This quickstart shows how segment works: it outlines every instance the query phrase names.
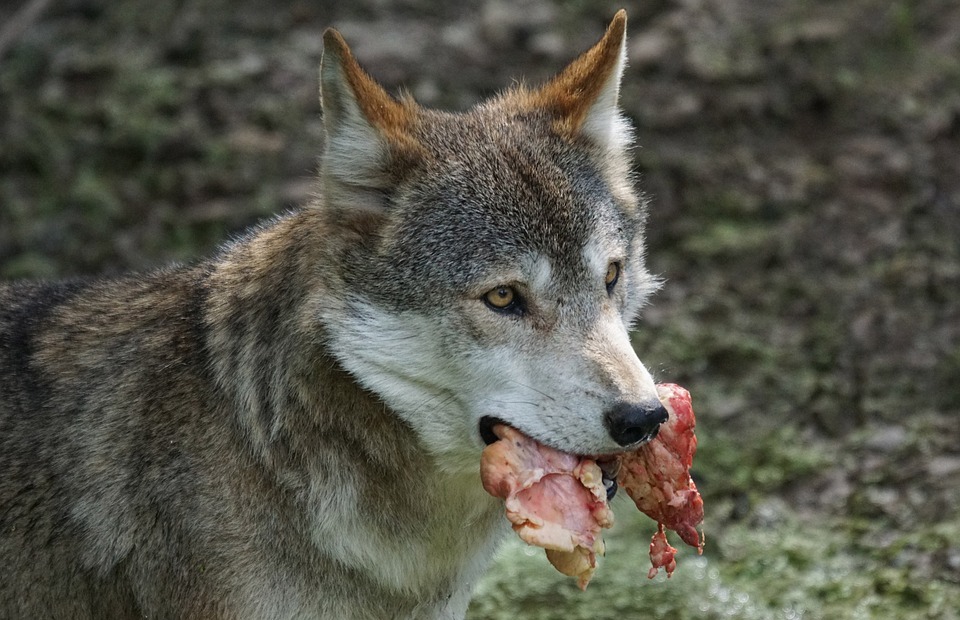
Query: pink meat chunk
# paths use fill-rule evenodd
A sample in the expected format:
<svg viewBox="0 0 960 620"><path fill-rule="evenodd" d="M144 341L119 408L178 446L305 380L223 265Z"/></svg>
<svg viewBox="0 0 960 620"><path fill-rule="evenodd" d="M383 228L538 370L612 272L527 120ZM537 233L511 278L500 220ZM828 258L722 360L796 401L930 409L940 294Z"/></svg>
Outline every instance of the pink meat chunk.
<svg viewBox="0 0 960 620"><path fill-rule="evenodd" d="M481 459L481 475L485 491L504 500L507 517L520 538L529 544L546 548L548 560L561 572L578 578L578 584L582 589L586 587L596 567L596 556L604 553L601 529L613 526L613 515L607 504L601 471L595 461L560 452L537 442L508 426L498 425L493 430L500 439L486 448Z"/></svg>

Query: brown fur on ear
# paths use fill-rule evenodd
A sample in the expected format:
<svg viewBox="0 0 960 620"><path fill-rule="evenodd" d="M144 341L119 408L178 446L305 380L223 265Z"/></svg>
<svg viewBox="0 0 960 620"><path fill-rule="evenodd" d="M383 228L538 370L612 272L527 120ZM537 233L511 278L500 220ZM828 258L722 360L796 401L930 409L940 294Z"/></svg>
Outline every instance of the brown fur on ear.
<svg viewBox="0 0 960 620"><path fill-rule="evenodd" d="M620 76L618 72L622 67L626 29L627 15L625 9L617 12L600 41L579 57L541 88L524 94L522 103L525 107L547 110L555 114L558 132L571 137L579 133L596 103L609 89L613 88L611 106L616 104Z"/></svg>
<svg viewBox="0 0 960 620"><path fill-rule="evenodd" d="M323 34L324 54L334 57L324 59L324 63L331 60L338 64L342 75L353 94L354 99L364 117L370 123L395 143L403 143L409 139L408 131L416 115L416 105L409 97L399 101L390 96L374 79L361 68L341 34L333 28L328 28ZM333 106L339 107L343 103L335 102ZM327 94L323 93L322 98Z"/></svg>

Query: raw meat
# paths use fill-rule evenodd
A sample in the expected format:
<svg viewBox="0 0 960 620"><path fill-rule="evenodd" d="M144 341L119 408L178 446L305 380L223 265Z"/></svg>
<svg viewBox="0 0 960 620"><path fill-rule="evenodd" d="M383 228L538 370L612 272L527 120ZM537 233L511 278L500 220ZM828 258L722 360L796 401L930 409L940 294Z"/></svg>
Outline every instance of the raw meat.
<svg viewBox="0 0 960 620"><path fill-rule="evenodd" d="M651 567L648 572L648 578L653 579L658 572L659 568L664 568L670 577L676 568L676 562L675 557L677 549L671 546L667 540L663 524L661 522L658 526L658 531L652 536L649 550L649 554L651 561Z"/></svg>
<svg viewBox="0 0 960 620"><path fill-rule="evenodd" d="M596 556L605 553L600 530L613 526L613 514L608 507L601 469L593 458L564 453L539 443L507 425L498 424L492 430L499 439L486 447L481 458L481 476L484 488L489 494L504 499L507 517L522 541L545 548L549 561L562 573L577 577L581 589L586 587L597 565ZM683 541L703 552L703 538L695 529L703 520L703 502L689 473L697 443L694 433L695 421L688 392L678 385L662 384L657 386L659 396L670 415L656 438L634 451L620 455L618 483L634 501L639 509L658 522L658 531L652 538L649 551L652 567L647 575L652 578L663 567L670 577L676 567L676 549L668 544L664 527L677 531ZM611 457L604 457L606 467Z"/></svg>
<svg viewBox="0 0 960 620"><path fill-rule="evenodd" d="M673 384L661 384L657 386L659 397L669 413L669 420L662 425L657 437L639 449L622 457L618 483L633 500L638 508L661 525L651 544L650 556L653 567L649 576L653 577L661 566L671 575L676 565L672 555L677 551L668 545L663 529L664 526L677 532L685 543L697 548L702 554L704 540L695 528L703 521L703 501L689 473L697 443L694 432L695 420L688 390Z"/></svg>
<svg viewBox="0 0 960 620"><path fill-rule="evenodd" d="M550 562L562 573L578 577L578 586L585 588L596 567L596 555L603 555L604 548L600 530L613 525L613 515L608 506L600 468L594 460L564 453L538 443L509 426L497 425L493 430L500 439L486 448L481 459L481 476L485 490L492 495L504 499L507 517L522 540L530 544L545 548Z"/></svg>

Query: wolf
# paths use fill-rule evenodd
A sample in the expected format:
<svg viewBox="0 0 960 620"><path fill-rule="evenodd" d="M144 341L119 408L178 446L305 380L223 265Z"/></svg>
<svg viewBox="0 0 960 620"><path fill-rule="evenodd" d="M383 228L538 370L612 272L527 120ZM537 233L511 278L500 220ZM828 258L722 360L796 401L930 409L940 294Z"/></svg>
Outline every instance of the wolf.
<svg viewBox="0 0 960 620"><path fill-rule="evenodd" d="M325 31L320 80L325 141L315 202L263 224L196 263L134 275L53 283L13 283L0 288L0 618L128 618L293 619L464 618L474 586L508 528L501 502L484 493L479 476L480 455L495 423L506 423L547 445L572 454L609 455L649 439L666 416L650 375L631 347L628 331L658 282L644 264L645 198L635 189L629 163L632 130L617 106L625 55L626 14L619 12L600 41L541 87L518 85L462 113L436 111L390 95L362 69L337 31Z"/></svg>

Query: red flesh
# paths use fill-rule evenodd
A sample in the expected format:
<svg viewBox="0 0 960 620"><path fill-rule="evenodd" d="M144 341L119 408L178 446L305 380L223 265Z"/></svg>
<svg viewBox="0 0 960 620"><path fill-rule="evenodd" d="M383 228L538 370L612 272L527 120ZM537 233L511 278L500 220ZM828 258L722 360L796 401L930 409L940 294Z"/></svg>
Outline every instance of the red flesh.
<svg viewBox="0 0 960 620"><path fill-rule="evenodd" d="M651 545L652 576L656 574L656 568L664 567L670 576L675 566L672 554L659 553L667 543L663 530L664 526L677 532L683 541L702 553L704 540L696 528L703 521L703 501L689 473L697 443L694 432L695 420L688 390L673 384L661 384L656 387L661 401L668 410L670 417L661 427L657 437L636 451L623 456L618 482L640 510L658 522L660 526Z"/></svg>

